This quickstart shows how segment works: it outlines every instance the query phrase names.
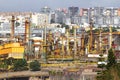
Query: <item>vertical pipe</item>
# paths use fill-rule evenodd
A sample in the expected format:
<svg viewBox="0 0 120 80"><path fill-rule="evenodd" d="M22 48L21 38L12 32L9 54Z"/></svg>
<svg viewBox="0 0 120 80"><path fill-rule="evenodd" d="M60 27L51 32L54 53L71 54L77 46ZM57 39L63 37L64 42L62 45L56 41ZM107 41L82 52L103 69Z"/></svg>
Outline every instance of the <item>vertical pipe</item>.
<svg viewBox="0 0 120 80"><path fill-rule="evenodd" d="M67 29L67 54L69 55L70 54L69 51L69 31L68 30L70 29Z"/></svg>
<svg viewBox="0 0 120 80"><path fill-rule="evenodd" d="M112 28L110 24L109 29L109 48L113 47L112 46Z"/></svg>
<svg viewBox="0 0 120 80"><path fill-rule="evenodd" d="M82 32L81 43L81 55L85 54L84 53L84 34Z"/></svg>
<svg viewBox="0 0 120 80"><path fill-rule="evenodd" d="M25 43L28 43L29 39L29 30L30 24L28 20L26 20L25 23Z"/></svg>
<svg viewBox="0 0 120 80"><path fill-rule="evenodd" d="M76 29L77 27L75 25L74 30L74 57L77 53L77 49L76 44L77 46L76 41Z"/></svg>
<svg viewBox="0 0 120 80"><path fill-rule="evenodd" d="M46 20L45 22L45 26L44 29L45 27L44 39L44 45L46 45L46 26L47 28L46 24Z"/></svg>
<svg viewBox="0 0 120 80"><path fill-rule="evenodd" d="M62 55L64 55L64 44L63 40L64 40L62 35Z"/></svg>
<svg viewBox="0 0 120 80"><path fill-rule="evenodd" d="M102 38L101 31L101 26L100 28L99 39L99 48L101 53L102 44L102 40L101 36Z"/></svg>
<svg viewBox="0 0 120 80"><path fill-rule="evenodd" d="M46 23L46 19L45 21L44 31L44 35L43 42L44 40L43 47L43 52L41 57L44 63L47 63L47 51L46 38L46 26L47 28Z"/></svg>
<svg viewBox="0 0 120 80"><path fill-rule="evenodd" d="M93 36L92 33L93 35L92 30L92 22L90 22L90 51L92 51L93 40Z"/></svg>
<svg viewBox="0 0 120 80"><path fill-rule="evenodd" d="M12 16L11 25L11 40L14 39L14 28L15 24L14 26L15 22L15 18L16 17Z"/></svg>

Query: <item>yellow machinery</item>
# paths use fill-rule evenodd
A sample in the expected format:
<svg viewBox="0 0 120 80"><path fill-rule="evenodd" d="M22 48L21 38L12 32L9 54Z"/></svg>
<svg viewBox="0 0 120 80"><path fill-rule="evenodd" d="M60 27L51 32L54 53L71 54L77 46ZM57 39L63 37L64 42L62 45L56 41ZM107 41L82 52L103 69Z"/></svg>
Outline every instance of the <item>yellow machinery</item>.
<svg viewBox="0 0 120 80"><path fill-rule="evenodd" d="M20 59L24 57L24 47L19 45L21 44L19 43L10 43L6 44L2 46L0 46L0 55L7 55L8 59L10 57L16 58L14 59Z"/></svg>

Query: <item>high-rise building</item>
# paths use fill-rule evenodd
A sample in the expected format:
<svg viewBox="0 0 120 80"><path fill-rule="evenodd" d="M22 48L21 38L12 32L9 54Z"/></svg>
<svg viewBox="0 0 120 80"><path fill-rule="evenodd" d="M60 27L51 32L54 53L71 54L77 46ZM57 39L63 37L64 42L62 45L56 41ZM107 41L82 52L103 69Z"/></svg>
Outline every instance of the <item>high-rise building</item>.
<svg viewBox="0 0 120 80"><path fill-rule="evenodd" d="M69 6L68 11L70 17L77 15L78 15L79 9L78 7L70 7Z"/></svg>
<svg viewBox="0 0 120 80"><path fill-rule="evenodd" d="M65 23L65 20L66 14L60 10L56 10L55 13L55 23Z"/></svg>
<svg viewBox="0 0 120 80"><path fill-rule="evenodd" d="M37 14L33 14L32 17L32 24L36 25L34 26L38 28L43 27L47 24L48 24L49 20L48 19L48 15L47 14L35 13Z"/></svg>
<svg viewBox="0 0 120 80"><path fill-rule="evenodd" d="M94 25L99 27L99 26L103 27L101 26L106 26L107 28L108 25L112 25L116 27L119 26L120 26L120 21L119 23L120 19L120 9L119 8L107 7L96 7L92 8L81 8L80 10L80 14L81 18L80 21L81 19L80 24L88 23L88 25L90 21L88 21L92 19L94 23Z"/></svg>
<svg viewBox="0 0 120 80"><path fill-rule="evenodd" d="M81 8L80 11L80 16L88 16L88 11L90 11L86 8Z"/></svg>
<svg viewBox="0 0 120 80"><path fill-rule="evenodd" d="M41 12L44 13L50 13L51 12L51 8L50 8L46 6L42 8L41 7Z"/></svg>

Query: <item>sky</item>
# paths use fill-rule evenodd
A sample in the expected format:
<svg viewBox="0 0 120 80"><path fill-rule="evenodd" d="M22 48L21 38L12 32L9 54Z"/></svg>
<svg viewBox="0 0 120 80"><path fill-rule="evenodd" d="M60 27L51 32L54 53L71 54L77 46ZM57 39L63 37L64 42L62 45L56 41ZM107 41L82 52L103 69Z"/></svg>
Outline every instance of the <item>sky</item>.
<svg viewBox="0 0 120 80"><path fill-rule="evenodd" d="M35 12L40 11L41 8L47 6L53 9L62 8L67 8L72 6L82 8L97 7L120 7L120 0L0 0L0 11L37 11Z"/></svg>

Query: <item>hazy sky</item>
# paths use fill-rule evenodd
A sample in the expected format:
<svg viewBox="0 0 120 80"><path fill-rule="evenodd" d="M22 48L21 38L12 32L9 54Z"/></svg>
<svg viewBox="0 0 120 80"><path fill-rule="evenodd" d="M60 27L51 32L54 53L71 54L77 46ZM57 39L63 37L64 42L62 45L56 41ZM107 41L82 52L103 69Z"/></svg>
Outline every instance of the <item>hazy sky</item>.
<svg viewBox="0 0 120 80"><path fill-rule="evenodd" d="M70 6L75 6L76 8L76 6L81 8L81 7L83 8L94 7L98 6L96 7L100 6L98 7L120 7L120 0L0 0L0 11L40 11L41 8L45 6L47 6L54 9L59 8L61 8L66 7L66 8Z"/></svg>

